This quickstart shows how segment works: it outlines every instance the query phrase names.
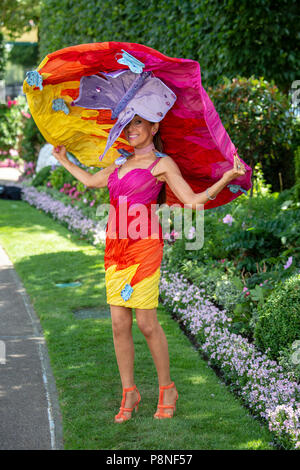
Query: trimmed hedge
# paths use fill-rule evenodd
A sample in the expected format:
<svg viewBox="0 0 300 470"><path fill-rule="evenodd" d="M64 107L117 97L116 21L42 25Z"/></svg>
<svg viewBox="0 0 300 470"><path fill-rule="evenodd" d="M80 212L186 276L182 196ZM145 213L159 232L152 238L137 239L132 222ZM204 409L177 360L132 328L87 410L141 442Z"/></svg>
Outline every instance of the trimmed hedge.
<svg viewBox="0 0 300 470"><path fill-rule="evenodd" d="M118 41L142 43L170 56L194 59L200 62L204 87L216 85L224 74L230 79L239 74L246 77L253 75L257 77L262 76L269 81L273 79L278 87L287 94L292 82L298 78L299 51L296 47L298 30L298 10L297 0L263 1L241 2L237 0L204 0L200 1L182 0L103 0L78 0L74 3L67 0L42 0L41 17L39 33L41 41L40 61L50 52L72 45L91 42Z"/></svg>
<svg viewBox="0 0 300 470"><path fill-rule="evenodd" d="M273 359L279 358L279 351L290 347L294 341L300 339L300 274L295 274L289 278L282 284L279 285L271 294L264 305L258 307L258 319L255 328L254 335L256 344L261 350L265 351L270 348L268 355Z"/></svg>
<svg viewBox="0 0 300 470"><path fill-rule="evenodd" d="M295 193L296 201L300 202L300 146L296 148L295 155Z"/></svg>

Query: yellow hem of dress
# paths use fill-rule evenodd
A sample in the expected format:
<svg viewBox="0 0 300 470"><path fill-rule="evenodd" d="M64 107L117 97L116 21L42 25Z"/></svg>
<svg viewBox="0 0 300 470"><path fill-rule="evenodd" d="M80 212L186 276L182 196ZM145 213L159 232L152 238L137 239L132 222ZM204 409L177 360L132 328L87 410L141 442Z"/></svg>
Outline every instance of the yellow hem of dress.
<svg viewBox="0 0 300 470"><path fill-rule="evenodd" d="M151 309L158 307L159 285L160 275L160 266L152 275L147 277L133 286L132 285L133 291L129 299L126 302L121 295L121 291L125 286L126 283L130 284L130 282L134 275L139 264L135 264L126 269L116 271L116 265L111 266L106 270L105 277L106 282L107 304L132 308Z"/></svg>

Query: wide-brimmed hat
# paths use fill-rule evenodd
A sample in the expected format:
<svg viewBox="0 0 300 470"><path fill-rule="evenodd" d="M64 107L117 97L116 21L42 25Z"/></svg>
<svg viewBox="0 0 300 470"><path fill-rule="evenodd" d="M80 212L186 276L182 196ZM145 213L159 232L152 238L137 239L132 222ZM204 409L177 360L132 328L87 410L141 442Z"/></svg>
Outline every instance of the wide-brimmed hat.
<svg viewBox="0 0 300 470"><path fill-rule="evenodd" d="M112 112L112 119L119 118L110 131L104 151L99 159L102 160L108 150L119 136L125 127L133 118L136 114L151 122L160 122L176 101L176 95L159 79L153 76L152 72L146 72L136 73L127 70L121 72L102 74L105 78L98 75L85 76L81 78L79 96L71 105L74 105L90 109L110 109Z"/></svg>
<svg viewBox="0 0 300 470"><path fill-rule="evenodd" d="M183 177L196 193L203 192L221 178L224 173L233 167L237 149L229 137L213 104L201 83L200 64L190 59L168 57L154 49L141 44L122 42L104 42L71 46L48 54L37 68L26 75L23 87L33 117L44 138L54 146L63 145L80 161L88 166L107 167L119 157L118 150L133 151L123 132L125 125L137 114L152 122L160 122L160 133L165 152L177 163ZM203 208L208 209L226 204L251 188L252 169L240 158L246 169L246 173L231 181L214 199L207 202ZM166 183L167 204L183 204Z"/></svg>

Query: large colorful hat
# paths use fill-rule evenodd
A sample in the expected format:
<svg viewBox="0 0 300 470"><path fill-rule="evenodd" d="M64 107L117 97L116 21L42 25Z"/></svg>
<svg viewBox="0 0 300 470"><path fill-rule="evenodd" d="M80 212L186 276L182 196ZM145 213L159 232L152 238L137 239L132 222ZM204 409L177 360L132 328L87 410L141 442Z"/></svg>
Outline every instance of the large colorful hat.
<svg viewBox="0 0 300 470"><path fill-rule="evenodd" d="M141 44L121 42L106 42L76 45L48 54L34 72L27 72L23 86L32 116L45 139L54 146L63 145L81 162L87 166L106 167L118 158L120 150L133 151L122 130L136 114L152 122L160 122L160 131L165 153L172 157L179 167L183 177L195 192L202 192L221 178L224 172L232 168L237 150L226 131L214 106L201 83L200 64L194 60L168 57L153 49ZM246 169L245 174L230 182L216 197L205 204L206 209L226 204L251 188L252 169L240 158ZM166 183L167 204L182 204Z"/></svg>

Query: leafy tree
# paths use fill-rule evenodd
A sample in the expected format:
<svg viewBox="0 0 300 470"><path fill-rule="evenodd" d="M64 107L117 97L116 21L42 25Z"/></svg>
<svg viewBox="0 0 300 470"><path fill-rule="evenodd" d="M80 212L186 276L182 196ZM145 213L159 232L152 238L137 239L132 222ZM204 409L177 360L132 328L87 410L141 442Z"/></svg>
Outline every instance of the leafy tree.
<svg viewBox="0 0 300 470"><path fill-rule="evenodd" d="M2 80L4 76L5 71L5 67L7 56L5 49L5 46L3 34L2 34L0 30L0 80Z"/></svg>
<svg viewBox="0 0 300 470"><path fill-rule="evenodd" d="M8 35L11 39L15 39L24 33L30 31L34 25L38 25L40 17L40 12L41 0L36 0L34 3L30 0L1 0L0 19L0 28L4 27Z"/></svg>
<svg viewBox="0 0 300 470"><path fill-rule="evenodd" d="M258 79L251 77L247 79L239 76L231 80L226 78L214 88L208 87L208 92L220 116L229 135L237 147L240 155L248 165L254 168L256 163L260 163L267 182L272 184L272 191L280 191L279 173L281 173L284 189L290 188L295 182L294 154L300 142L299 124L292 113L288 97L280 91L273 81L269 82L262 77Z"/></svg>

